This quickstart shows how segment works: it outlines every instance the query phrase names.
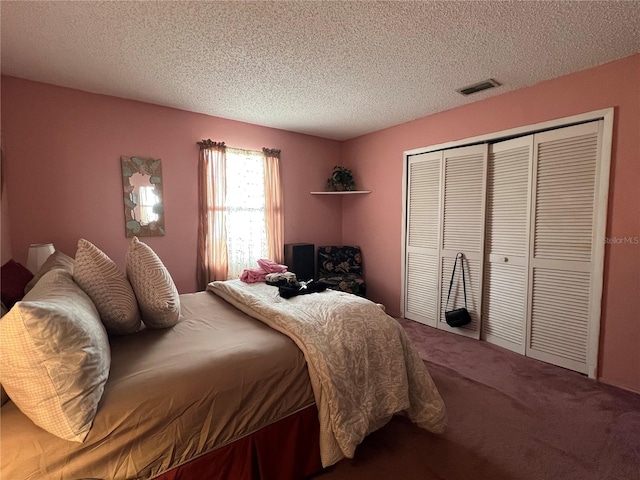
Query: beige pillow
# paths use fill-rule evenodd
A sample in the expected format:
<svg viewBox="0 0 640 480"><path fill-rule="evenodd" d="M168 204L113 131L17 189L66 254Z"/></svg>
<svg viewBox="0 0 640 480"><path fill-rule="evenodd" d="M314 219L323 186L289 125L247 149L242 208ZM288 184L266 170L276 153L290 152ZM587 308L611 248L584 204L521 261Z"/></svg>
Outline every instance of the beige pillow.
<svg viewBox="0 0 640 480"><path fill-rule="evenodd" d="M135 295L131 286L125 275L107 255L90 242L80 238L75 258L74 280L91 298L98 310L108 333L117 335L137 332L141 326L141 319Z"/></svg>
<svg viewBox="0 0 640 480"><path fill-rule="evenodd" d="M24 292L26 294L30 291L44 274L55 268L61 268L73 274L74 264L74 259L60 251L56 250L44 262L36 274L25 287Z"/></svg>
<svg viewBox="0 0 640 480"><path fill-rule="evenodd" d="M169 273L159 258L149 246L139 241L137 237L133 237L126 256L126 268L127 276L134 290L141 312L143 321L148 328L162 328L174 326L180 320L180 305L179 294Z"/></svg>
<svg viewBox="0 0 640 480"><path fill-rule="evenodd" d="M59 437L70 441L81 442L85 439L91 427L109 372L111 358L107 334L97 311L90 298L74 282L70 273L60 269L55 269L46 273L24 299L16 304L7 315L0 320L0 382L17 407L38 426Z"/></svg>

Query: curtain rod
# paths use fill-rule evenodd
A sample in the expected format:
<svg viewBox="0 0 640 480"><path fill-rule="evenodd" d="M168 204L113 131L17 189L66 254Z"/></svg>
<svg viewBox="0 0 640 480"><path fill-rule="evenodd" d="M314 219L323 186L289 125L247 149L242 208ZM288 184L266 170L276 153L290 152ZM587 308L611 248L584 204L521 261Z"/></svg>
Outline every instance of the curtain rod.
<svg viewBox="0 0 640 480"><path fill-rule="evenodd" d="M201 141L196 142L200 147L202 149L217 147L226 147L225 142L216 142L209 139L204 139ZM264 147L263 146L262 150L265 155L269 156L280 157L281 149L272 149Z"/></svg>
<svg viewBox="0 0 640 480"><path fill-rule="evenodd" d="M206 140L203 139L202 141L198 141L197 143L200 147L202 149L217 147L225 147L225 142L215 142L210 139L206 139Z"/></svg>

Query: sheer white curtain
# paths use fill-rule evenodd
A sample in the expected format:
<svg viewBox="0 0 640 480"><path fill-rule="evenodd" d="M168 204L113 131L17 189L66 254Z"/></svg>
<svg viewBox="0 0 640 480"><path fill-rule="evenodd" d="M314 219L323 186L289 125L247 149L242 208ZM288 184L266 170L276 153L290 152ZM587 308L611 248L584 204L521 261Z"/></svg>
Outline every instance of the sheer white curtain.
<svg viewBox="0 0 640 480"><path fill-rule="evenodd" d="M227 185L226 208L227 249L228 253L228 278L238 278L245 268L257 268L256 260L269 257L266 222L265 191L265 167L264 154L261 152L227 148L226 181Z"/></svg>

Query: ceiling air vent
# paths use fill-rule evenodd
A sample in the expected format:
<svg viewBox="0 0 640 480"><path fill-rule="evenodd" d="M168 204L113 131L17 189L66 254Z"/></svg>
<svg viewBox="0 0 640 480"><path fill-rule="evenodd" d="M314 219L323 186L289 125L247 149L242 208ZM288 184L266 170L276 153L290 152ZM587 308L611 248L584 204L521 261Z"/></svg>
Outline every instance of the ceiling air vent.
<svg viewBox="0 0 640 480"><path fill-rule="evenodd" d="M502 85L493 79L489 79L460 89L455 90L465 96L479 92L488 89L496 87Z"/></svg>

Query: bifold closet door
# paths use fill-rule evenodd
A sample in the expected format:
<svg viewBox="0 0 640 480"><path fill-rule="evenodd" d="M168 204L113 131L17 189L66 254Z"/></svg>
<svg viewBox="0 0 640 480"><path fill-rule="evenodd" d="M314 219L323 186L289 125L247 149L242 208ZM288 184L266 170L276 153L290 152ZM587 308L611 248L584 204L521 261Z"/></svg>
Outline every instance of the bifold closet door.
<svg viewBox="0 0 640 480"><path fill-rule="evenodd" d="M408 160L407 225L405 256L405 317L434 327L437 325L439 240L440 230L440 181L442 152L434 152L414 156Z"/></svg>
<svg viewBox="0 0 640 480"><path fill-rule="evenodd" d="M529 237L529 219L533 146L533 135L492 144L489 148L487 184L486 229L485 262L482 325L482 339L524 355L525 351L526 337Z"/></svg>
<svg viewBox="0 0 640 480"><path fill-rule="evenodd" d="M442 207L440 262L439 266L440 290L440 301L437 327L449 331L478 339L480 338L480 315L482 303L482 284L485 224L485 194L487 157L488 145L478 145L447 150L443 151L442 194L441 201ZM463 283L460 268L456 273L448 306L447 298L450 281L457 252L462 252L465 256L465 266L467 305L472 321L466 326L454 328L447 326L445 319L445 311L464 307Z"/></svg>
<svg viewBox="0 0 640 480"><path fill-rule="evenodd" d="M604 222L606 211L597 216L596 200L599 196L601 169L600 160L603 122L599 121L555 130L534 135L533 197L531 221L532 243L530 247L529 280L531 287L526 355L580 372L592 375L596 369L599 308L595 308L602 296L600 266L596 260L603 254L596 251L597 243L596 235L604 235L603 225L597 226L597 222Z"/></svg>

